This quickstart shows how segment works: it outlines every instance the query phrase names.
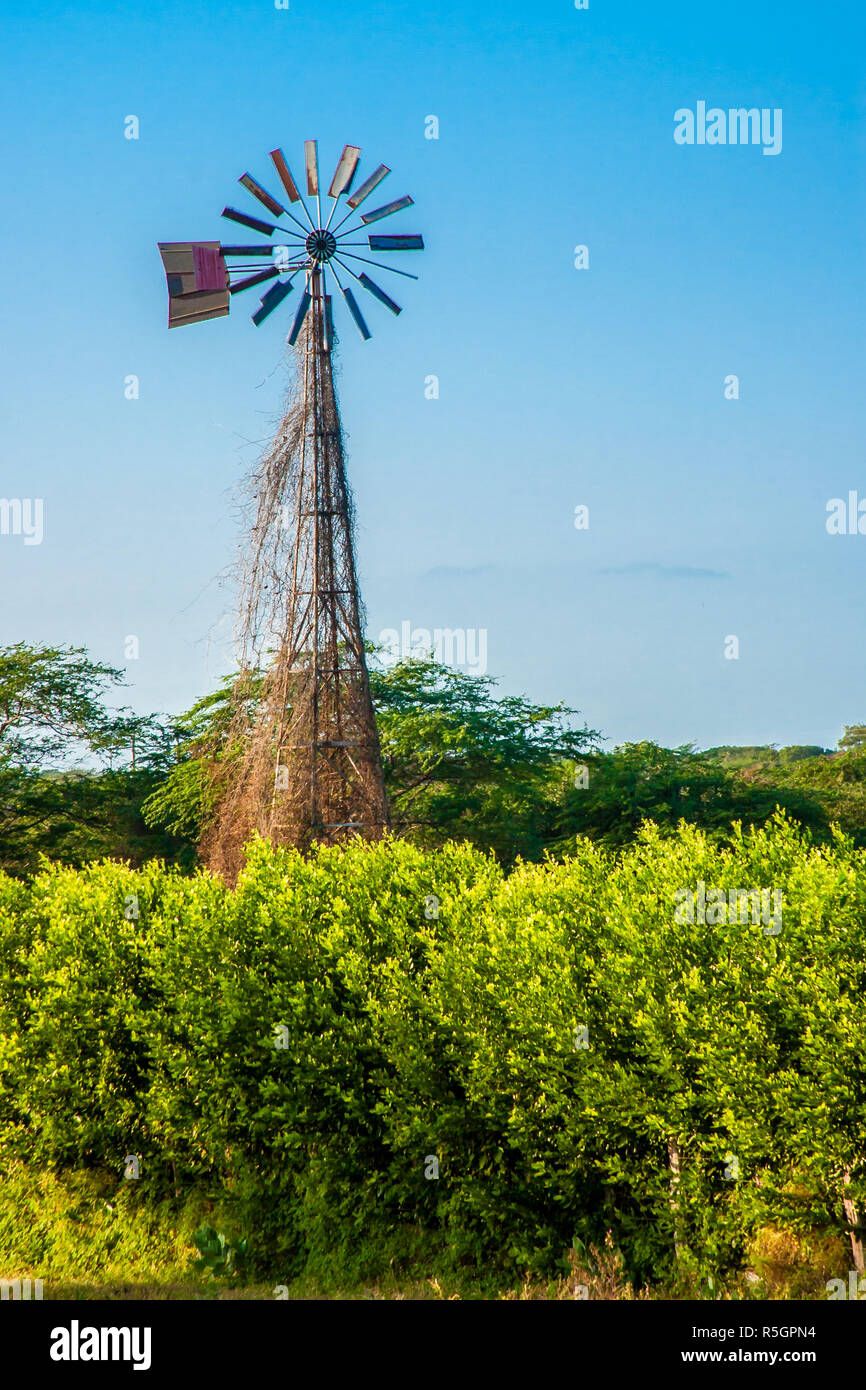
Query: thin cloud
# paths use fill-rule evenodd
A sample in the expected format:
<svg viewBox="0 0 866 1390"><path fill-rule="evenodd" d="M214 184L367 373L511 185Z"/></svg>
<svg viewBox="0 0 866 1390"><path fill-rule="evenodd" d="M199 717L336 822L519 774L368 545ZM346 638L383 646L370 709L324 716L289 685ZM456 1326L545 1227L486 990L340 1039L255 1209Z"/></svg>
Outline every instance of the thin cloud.
<svg viewBox="0 0 866 1390"><path fill-rule="evenodd" d="M495 567L491 565L481 565L472 567L452 566L440 566L432 568L420 576L423 580L457 578L462 579L471 576L475 576L492 572Z"/></svg>
<svg viewBox="0 0 866 1390"><path fill-rule="evenodd" d="M636 576L645 575L668 579L701 580L709 580L726 579L731 577L729 572L700 567L686 566L668 566L655 562L633 562L625 565L604 568L599 573Z"/></svg>

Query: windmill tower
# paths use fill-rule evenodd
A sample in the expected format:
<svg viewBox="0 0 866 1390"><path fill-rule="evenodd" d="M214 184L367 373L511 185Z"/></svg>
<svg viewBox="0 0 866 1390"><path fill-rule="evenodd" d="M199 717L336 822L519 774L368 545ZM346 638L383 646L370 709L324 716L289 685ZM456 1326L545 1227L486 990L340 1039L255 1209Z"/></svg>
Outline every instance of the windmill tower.
<svg viewBox="0 0 866 1390"><path fill-rule="evenodd" d="M361 214L358 209L390 171L381 164L352 192L361 150L345 146L327 194L332 206L323 220L316 141L306 141L305 166L308 207L279 148L270 155L290 205L285 207L247 173L238 181L276 218L288 218L288 229L227 206L222 215L268 239L262 244L238 246L212 242L160 244L169 289L169 327L227 314L234 295L271 280L252 319L259 327L298 284L302 288L287 341L296 353L295 389L273 444L251 479L254 519L242 574L242 667L227 744L230 753L217 768L217 812L204 846L210 865L233 879L241 865L243 845L255 830L279 842L305 848L312 842L334 843L356 835L377 839L388 825L388 810L363 640L363 615L354 557L352 500L346 477L342 432L333 375L334 334L331 277L363 339L372 336L349 282L353 281L396 316L402 309L366 272L367 264L414 280L418 277L357 252L357 248L380 253L424 249L421 236L368 233L365 228L413 204L408 195Z"/></svg>

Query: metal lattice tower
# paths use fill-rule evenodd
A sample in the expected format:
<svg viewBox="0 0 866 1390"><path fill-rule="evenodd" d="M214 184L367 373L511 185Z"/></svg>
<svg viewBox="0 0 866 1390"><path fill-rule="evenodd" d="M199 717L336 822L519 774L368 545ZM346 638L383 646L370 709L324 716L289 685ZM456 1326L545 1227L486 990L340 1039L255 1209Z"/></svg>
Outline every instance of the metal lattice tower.
<svg viewBox="0 0 866 1390"><path fill-rule="evenodd" d="M317 269L311 276L311 313L303 353L304 430L292 509L295 524L292 583L289 594L281 689L276 693L280 722L276 738L277 772L273 794L271 834L278 840L299 843L307 837L331 842L350 834L379 835L388 823L379 741L374 718L364 648L362 618L353 547L351 501L346 482L342 436L334 384L327 320L329 307L322 292L322 275Z"/></svg>
<svg viewBox="0 0 866 1390"><path fill-rule="evenodd" d="M424 249L421 236L369 234L366 241L352 240L372 224L413 204L407 196L354 218L359 206L390 171L382 164L352 193L361 150L345 146L327 195L333 202L326 220L322 216L316 141L305 143L306 194L315 201L315 221L279 149L270 154L290 203L306 218L307 226L245 173L239 182L276 217L287 216L294 226L288 230L228 207L222 215L268 238L268 245L224 246L217 242L159 244L169 285L169 327L227 314L234 294L273 279L252 319L258 327L302 279L303 288L287 341L299 356L296 390L270 451L254 477L256 512L244 574L244 667L236 692L237 718L228 735L234 756L222 763L218 813L204 845L211 865L233 877L242 864L242 846L254 831L305 849L313 841L332 843L357 835L376 839L388 825L387 803L363 640L363 616L354 557L352 504L346 478L343 439L333 375L334 333L328 279L332 278L364 340L371 335L348 281L353 280L395 315L402 310L365 272L368 264L417 279L349 248L386 252ZM263 634L270 652L258 700L248 699L254 651L261 660ZM332 227L342 197L348 210ZM287 235L284 243L271 241L278 231ZM261 255L273 262L261 270Z"/></svg>

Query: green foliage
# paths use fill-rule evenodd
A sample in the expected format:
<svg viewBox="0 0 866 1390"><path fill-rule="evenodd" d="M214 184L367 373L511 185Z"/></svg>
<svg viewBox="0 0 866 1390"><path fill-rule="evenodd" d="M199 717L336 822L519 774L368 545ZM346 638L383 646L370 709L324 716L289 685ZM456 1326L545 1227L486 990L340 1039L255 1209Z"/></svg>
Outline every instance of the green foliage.
<svg viewBox="0 0 866 1390"><path fill-rule="evenodd" d="M206 1273L215 1278L222 1278L230 1280L243 1271L246 1263L248 1242L244 1239L235 1243L226 1237L224 1233L219 1233L210 1225L206 1223L193 1236L194 1243L199 1252L199 1258L193 1262L194 1268L201 1273Z"/></svg>
<svg viewBox="0 0 866 1390"><path fill-rule="evenodd" d="M3 1277L27 1275L46 1279L45 1297L55 1296L58 1282L100 1284L103 1298L112 1287L134 1284L166 1285L180 1282L187 1276L195 1250L191 1240L203 1214L203 1203L191 1196L187 1209L178 1210L178 1203L167 1200L142 1200L133 1183L125 1182L114 1172L87 1170L56 1172L35 1164L25 1165L5 1154L0 1162L0 1258Z"/></svg>
<svg viewBox="0 0 866 1390"><path fill-rule="evenodd" d="M718 843L729 842L734 824L765 825L778 809L826 843L835 823L866 847L866 752L862 725L848 725L835 755L815 746L714 748L700 754L689 746L668 750L646 741L598 753L598 733L574 725L575 712L561 705L537 705L521 697L497 697L493 679L464 673L429 659L413 658L384 669L372 663L371 682L395 833L428 849L458 838L494 854L508 868L519 859L539 862L547 852L568 853L577 835L616 849L634 841L645 819L672 833L681 820L705 828ZM238 756L238 710L252 717L262 688L263 671L248 672L241 686L230 676L170 727L159 719L106 708L106 698L123 673L89 659L82 649L18 645L0 649L0 870L21 875L36 870L41 856L75 867L110 855L138 865L156 857L191 869L203 831L212 818L221 782L213 771ZM589 766L589 786L575 786L575 764Z"/></svg>
<svg viewBox="0 0 866 1390"><path fill-rule="evenodd" d="M428 848L454 838L464 838L485 850L492 848L507 865L519 857L540 858L548 838L555 806L552 776L563 758L580 757L598 738L594 731L569 727L574 712L562 706L540 706L519 697L495 698L493 679L468 675L429 659L411 658L386 669L371 667L371 688L380 737L386 783L395 831ZM178 723L181 760L143 806L146 823L197 842L213 809L213 783L206 769L211 760L231 760L239 750L229 743L232 711L237 695L229 677L215 693L199 701ZM240 699L254 705L261 688L261 673L252 673Z"/></svg>
<svg viewBox="0 0 866 1390"><path fill-rule="evenodd" d="M729 771L718 750L697 753L690 745L668 750L650 742L622 745L611 753L591 755L584 760L588 770L588 786L576 787L572 779L561 774L559 804L554 822L559 836L548 845L551 850L567 850L574 835L586 836L614 849L634 842L644 821L650 821L670 833L682 821L702 827L717 841L729 841L736 823L758 826L767 823L779 808L811 832L830 838L830 820L822 802L809 794L809 776L783 781L777 776L763 780Z"/></svg>
<svg viewBox="0 0 866 1390"><path fill-rule="evenodd" d="M82 649L44 647L20 643L0 649L0 869L20 875L35 869L42 854L58 862L78 864L110 854L123 855L139 864L148 856L183 857L183 848L171 835L151 831L140 818L140 803L161 783L169 767L169 732L155 719L105 707L106 695L123 680L121 671L90 660ZM134 766L116 766L130 760L135 748Z"/></svg>
<svg viewBox="0 0 866 1390"><path fill-rule="evenodd" d="M721 746L706 750L706 756L727 769L758 769L765 770L788 766L794 763L826 755L829 750L817 745L793 745L779 749L774 746Z"/></svg>
<svg viewBox="0 0 866 1390"><path fill-rule="evenodd" d="M115 752L128 741L141 722L127 712L111 714L103 706L105 688L121 683L123 673L109 666L89 660L84 649L48 647L19 643L0 649L0 746L3 756L19 767L41 766L67 757L71 747L97 752Z"/></svg>
<svg viewBox="0 0 866 1390"><path fill-rule="evenodd" d="M699 752L689 745L670 750L648 741L621 745L611 752L597 752L598 733L573 726L574 711L559 705L541 706L519 697L496 697L492 678L469 675L427 659L412 658L385 669L371 666L371 684L395 832L418 845L431 848L458 837L494 854L508 868L518 860L542 861L546 852L568 853L577 835L616 849L633 842L646 819L671 833L682 820L704 828L717 842L729 842L735 824L762 826L779 810L820 839L830 842L834 822L866 846L866 757L852 730L851 753L835 756L817 746L767 747L722 747ZM214 782L208 769L211 761L232 760L239 750L228 742L234 698L232 679L226 678L218 690L200 701L177 723L179 760L143 804L146 823L195 846L214 808ZM240 698L253 707L261 689L261 672L252 673ZM588 767L588 786L575 786L575 766Z"/></svg>
<svg viewBox="0 0 866 1390"><path fill-rule="evenodd" d="M238 752L228 743L232 719L239 699L255 704L261 688L262 672L255 672L248 676L243 690L239 690L234 677L224 677L217 690L197 701L190 710L176 721L173 731L176 738L177 761L163 781L142 804L142 813L146 824L155 829L162 827L171 834L185 839L192 847L198 843L214 809L214 785L207 768L211 760L232 759Z"/></svg>
<svg viewBox="0 0 866 1390"><path fill-rule="evenodd" d="M207 874L105 863L84 869L46 868L27 885L0 876L0 1134L6 1164L71 1180L109 1181L132 1213L198 1212L199 1257L215 1275L276 1278L362 1279L416 1265L474 1271L481 1280L568 1275L568 1249L615 1249L629 1280L695 1287L741 1270L760 1233L770 1227L844 1240L843 1195L866 1207L866 1070L859 1031L866 980L864 856L844 835L817 846L781 816L764 828L735 831L724 845L696 826L644 827L622 852L580 838L562 863L521 864L510 874L469 844L426 850L398 840L299 854L255 841L235 892ZM768 888L783 894L782 931L751 920L676 920L677 893L701 883L720 890ZM141 1154L140 1179L122 1179L127 1154Z"/></svg>
<svg viewBox="0 0 866 1390"><path fill-rule="evenodd" d="M588 786L574 786L574 777L564 777L556 823L561 838L558 847L565 847L574 835L588 836L612 848L631 843L645 820L652 820L659 826L674 828L681 819L706 825L715 821L729 824L730 780L705 754L696 753L691 747L668 750L648 742L623 745L611 753L587 757Z"/></svg>
<svg viewBox="0 0 866 1390"><path fill-rule="evenodd" d="M385 670L372 669L371 684L381 742L387 787L396 829L424 845L438 845L450 838L464 838L484 849L493 849L502 862L510 865L517 857L540 858L549 833L552 809L551 774L566 759L581 757L598 739L596 731L568 727L574 711L561 706L538 706L521 697L494 697L492 678L468 675L430 659L412 658Z"/></svg>

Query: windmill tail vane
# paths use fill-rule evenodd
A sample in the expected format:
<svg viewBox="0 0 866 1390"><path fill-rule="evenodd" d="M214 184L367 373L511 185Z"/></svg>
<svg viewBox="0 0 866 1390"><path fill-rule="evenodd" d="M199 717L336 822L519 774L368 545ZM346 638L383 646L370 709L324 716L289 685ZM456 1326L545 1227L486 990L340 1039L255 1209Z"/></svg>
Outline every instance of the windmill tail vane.
<svg viewBox="0 0 866 1390"><path fill-rule="evenodd" d="M255 832L298 847L380 837L390 824L382 763L366 660L363 611L355 563L351 495L346 477L342 432L332 369L333 305L340 300L365 341L371 336L359 297L399 315L402 308L379 282L379 271L414 279L419 278L380 259L382 255L424 249L422 236L366 231L414 204L408 195L359 212L391 170L381 163L359 183L359 147L345 145L326 193L320 186L316 140L304 144L305 198L280 148L270 152L287 206L245 172L239 183L279 224L227 206L221 215L266 240L231 246L215 242L159 243L169 292L169 328L228 314L234 295L268 284L251 319L258 328L294 291L288 341L299 353L294 392L273 443L248 480L253 522L241 569L241 663L227 745L238 753L230 764L216 760L212 767L214 813L201 845L209 866L233 881L243 864L243 847ZM248 694L259 673L260 697L252 702Z"/></svg>
<svg viewBox="0 0 866 1390"><path fill-rule="evenodd" d="M266 239L253 244L224 244L216 241L159 243L169 291L169 328L227 315L234 296L269 282L251 319L257 327L298 287L288 342L296 344L314 300L321 301L320 327L321 347L329 352L333 341L332 290L336 290L364 341L372 337L356 289L399 316L402 308L369 272L368 267L414 280L419 277L378 258L384 254L425 249L422 235L372 232L367 229L413 205L408 194L362 212L358 210L388 175L391 169L382 163L355 187L360 161L360 147L345 145L326 193L320 185L317 140L304 142L304 197L281 148L269 152L285 201L281 202L248 172L240 176L239 183L275 220L266 220L230 206L223 208L222 217Z"/></svg>

